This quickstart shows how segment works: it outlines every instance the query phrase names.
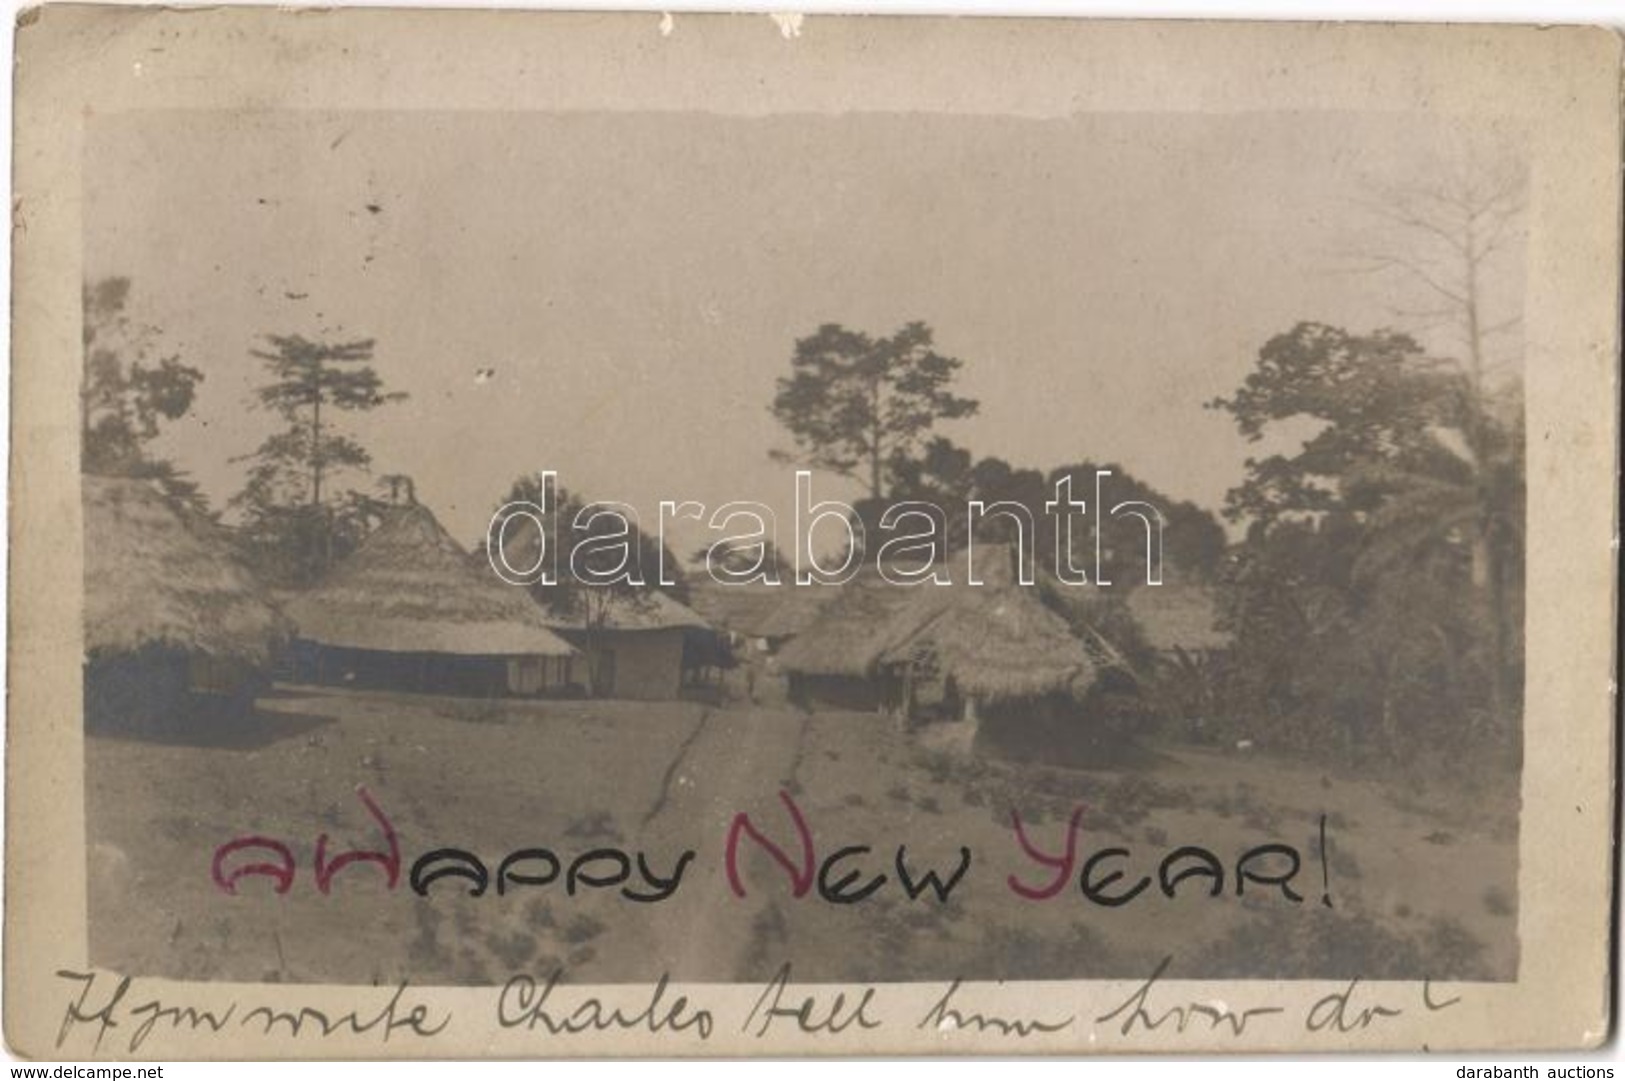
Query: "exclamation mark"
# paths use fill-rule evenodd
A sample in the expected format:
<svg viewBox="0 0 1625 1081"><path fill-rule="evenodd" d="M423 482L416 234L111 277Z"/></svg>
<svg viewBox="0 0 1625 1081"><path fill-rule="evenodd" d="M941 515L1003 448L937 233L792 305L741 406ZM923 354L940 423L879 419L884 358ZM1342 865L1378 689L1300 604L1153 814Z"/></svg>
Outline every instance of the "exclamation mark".
<svg viewBox="0 0 1625 1081"><path fill-rule="evenodd" d="M1322 873L1323 884L1322 905L1328 908L1333 907L1330 895L1329 880L1329 862L1327 844L1327 817L1323 812L1319 817L1319 855Z"/></svg>

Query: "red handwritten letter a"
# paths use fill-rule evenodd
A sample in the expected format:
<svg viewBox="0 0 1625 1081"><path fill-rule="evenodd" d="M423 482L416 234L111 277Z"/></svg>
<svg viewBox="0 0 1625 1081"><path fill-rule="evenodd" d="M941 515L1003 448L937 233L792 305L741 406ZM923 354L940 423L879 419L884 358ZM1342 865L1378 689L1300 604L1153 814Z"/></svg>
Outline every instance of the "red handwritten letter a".
<svg viewBox="0 0 1625 1081"><path fill-rule="evenodd" d="M395 889L399 878L401 857L397 838L391 823L371 797L364 785L358 785L355 791L383 832L388 851L362 850L351 850L329 861L327 857L328 834L324 833L318 837L315 859L315 873L318 889L324 895L330 892L333 877L344 867L352 863L367 862L378 864L385 871L388 889Z"/></svg>
<svg viewBox="0 0 1625 1081"><path fill-rule="evenodd" d="M276 894L286 894L292 886L295 876L295 861L289 847L281 841L261 836L250 836L237 839L216 848L211 867L212 880L222 892L232 895L237 894L237 881L246 876L267 876L275 879L274 890ZM238 867L228 872L227 863L235 854L252 849L263 850L275 856L277 862L260 862Z"/></svg>
<svg viewBox="0 0 1625 1081"><path fill-rule="evenodd" d="M788 810L801 843L802 857L799 868L784 851L755 828L745 813L737 813L731 823L726 840L725 861L727 875L733 892L741 898L747 895L739 874L738 863L738 851L740 835L745 834L758 844L790 877L793 896L798 898L806 894L814 884L815 860L812 836L806 820L789 794L781 790L780 798Z"/></svg>

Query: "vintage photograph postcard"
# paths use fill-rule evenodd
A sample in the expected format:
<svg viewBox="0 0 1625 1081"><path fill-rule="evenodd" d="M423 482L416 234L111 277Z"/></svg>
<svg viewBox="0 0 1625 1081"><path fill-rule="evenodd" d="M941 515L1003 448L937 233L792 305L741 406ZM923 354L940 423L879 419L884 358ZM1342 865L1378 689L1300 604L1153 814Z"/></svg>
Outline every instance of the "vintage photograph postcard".
<svg viewBox="0 0 1625 1081"><path fill-rule="evenodd" d="M391 10L173 9L44 5L17 26L4 1026L14 1052L49 1059L1053 1054L1582 1049L1608 1037L1613 844L1620 278L1620 39L1604 28Z"/></svg>

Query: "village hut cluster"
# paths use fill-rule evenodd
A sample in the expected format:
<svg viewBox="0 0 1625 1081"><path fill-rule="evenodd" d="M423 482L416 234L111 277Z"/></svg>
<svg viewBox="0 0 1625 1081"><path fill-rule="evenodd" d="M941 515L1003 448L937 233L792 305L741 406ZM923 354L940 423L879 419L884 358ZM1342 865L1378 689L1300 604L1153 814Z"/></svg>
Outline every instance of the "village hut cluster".
<svg viewBox="0 0 1625 1081"><path fill-rule="evenodd" d="M296 683L473 697L576 697L780 701L808 711L834 708L883 714L910 728L937 722L1003 753L1065 760L1068 747L1098 758L1103 742L1119 734L1143 676L1054 582L1020 585L1014 548L996 544L976 548L977 583L949 574L950 584L901 588L868 571L840 587L705 586L694 589L694 609L661 592L586 592L578 607L559 612L492 574L482 555L459 546L425 505L398 505L366 541L314 588L269 599L235 555L222 529L173 505L152 484L138 480L86 477L86 711L92 725L114 717L146 727L207 709L240 712L276 678ZM1206 591L1165 587L1135 590L1128 604L1159 664L1175 670L1208 661L1225 647ZM742 688L725 679L737 667Z"/></svg>
<svg viewBox="0 0 1625 1081"><path fill-rule="evenodd" d="M705 620L676 600L657 591L635 596L606 593L565 614L547 610L524 588L505 583L492 573L483 553L463 550L423 505L402 506L315 589L292 596L286 607L298 629L293 656L293 678L306 682L482 697L611 697L641 700L677 699L692 689L714 684L724 659Z"/></svg>
<svg viewBox="0 0 1625 1081"><path fill-rule="evenodd" d="M84 477L86 642L84 681L87 725L147 731L183 727L192 719L240 716L277 679L298 683L474 697L614 697L647 700L716 695L729 654L705 619L666 594L611 598L591 616L549 612L525 590L502 582L491 573L482 555L460 547L425 505L397 506L361 547L310 590L270 595L240 560L224 529L175 505L153 483L134 478Z"/></svg>

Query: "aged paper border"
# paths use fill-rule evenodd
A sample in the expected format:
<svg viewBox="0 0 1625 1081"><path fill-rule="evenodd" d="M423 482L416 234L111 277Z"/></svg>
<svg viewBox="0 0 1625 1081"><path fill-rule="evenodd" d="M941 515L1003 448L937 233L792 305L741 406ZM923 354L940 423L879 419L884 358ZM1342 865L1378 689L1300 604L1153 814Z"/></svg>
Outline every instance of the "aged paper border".
<svg viewBox="0 0 1625 1081"><path fill-rule="evenodd" d="M1435 1002L1460 996L1463 1008L1422 1011L1419 984L1362 984L1363 994L1407 1008L1377 1027L1310 1037L1300 1019L1315 1000L1346 987L1342 981L1159 983L1159 1001L1287 1006L1292 1023L1260 1025L1238 1038L1203 1026L1120 1037L1115 1026L1086 1024L1130 996L1138 981L972 985L977 1006L1010 1016L1076 1009L1081 1023L1063 1034L1017 1039L915 1028L941 985L883 985L873 1013L889 1022L877 1031L751 1038L738 1028L761 987L700 985L686 989L719 1019L711 1039L614 1031L560 1038L497 1026L494 988L409 989L456 1020L434 1041L359 1035L296 1039L159 1027L138 1054L158 1058L912 1054L1592 1048L1608 1036L1613 843L1620 182L1619 38L1608 29L1084 21L1080 20L809 16L794 38L764 16L677 15L677 33L661 35L659 15L398 10L146 9L55 6L24 13L17 31L14 166L13 436L4 1025L12 1049L32 1057L83 1058L94 1054L84 1030L56 1045L69 991L54 972L86 965L81 686L81 546L76 424L79 336L81 141L87 115L125 109L706 109L731 112L905 110L1042 115L1079 110L1347 109L1502 114L1530 130L1533 158L1527 335L1529 539L1526 730L1519 888L1520 977L1516 984L1432 986ZM129 1001L160 999L167 1005L377 1010L391 989L138 981ZM618 986L572 990L637 1009L648 992ZM159 63L145 51L160 31L182 35ZM130 1057L116 1030L99 1054Z"/></svg>

